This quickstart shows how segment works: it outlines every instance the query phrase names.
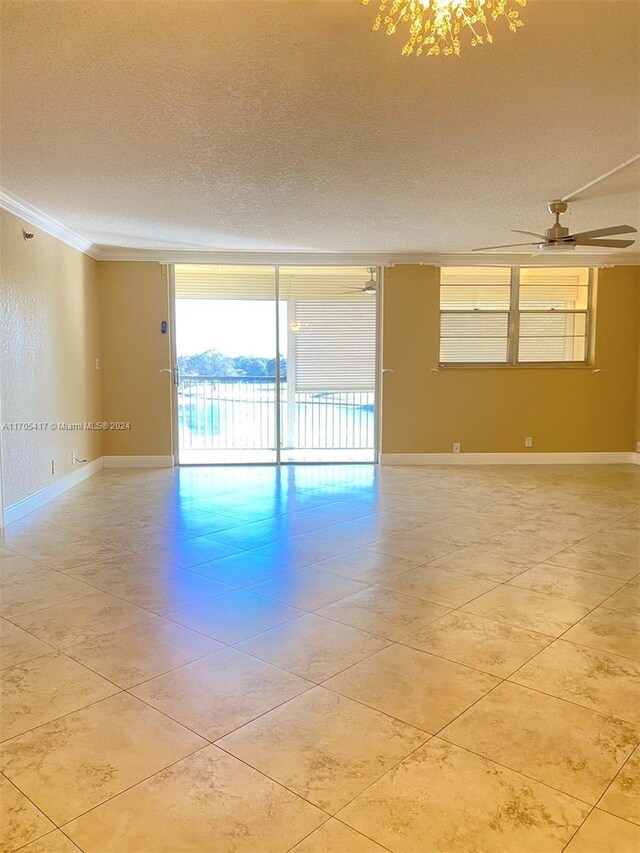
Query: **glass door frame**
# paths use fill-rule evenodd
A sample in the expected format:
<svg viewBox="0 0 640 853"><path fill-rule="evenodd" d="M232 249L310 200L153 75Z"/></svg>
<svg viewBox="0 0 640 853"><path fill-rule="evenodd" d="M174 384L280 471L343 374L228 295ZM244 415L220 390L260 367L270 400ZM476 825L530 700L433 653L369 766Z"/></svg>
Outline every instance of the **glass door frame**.
<svg viewBox="0 0 640 853"><path fill-rule="evenodd" d="M380 455L382 414L381 410L382 398L381 366L382 362L382 315L384 276L384 267L374 264L376 270L375 319L375 349L373 443L371 461L291 461L282 459L282 414L280 331L280 268L290 266L306 266L300 263L280 264L260 264L274 269L275 281L274 297L275 305L275 425L275 460L263 462L220 462L180 463L179 416L178 394L179 386L179 371L178 367L175 278L175 263L164 264L168 284L171 375L171 434L173 461L175 467L221 466L274 466L281 467L287 465L362 465L379 464ZM361 266L362 264L338 264L335 260L333 264L308 264L309 267L336 266ZM238 266L242 264L229 262L228 266Z"/></svg>

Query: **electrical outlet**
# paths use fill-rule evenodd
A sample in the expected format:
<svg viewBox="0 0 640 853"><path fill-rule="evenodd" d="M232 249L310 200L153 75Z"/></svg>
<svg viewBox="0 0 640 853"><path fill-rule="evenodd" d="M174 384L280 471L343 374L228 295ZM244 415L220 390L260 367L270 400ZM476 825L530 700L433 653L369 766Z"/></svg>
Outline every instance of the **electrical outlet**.
<svg viewBox="0 0 640 853"><path fill-rule="evenodd" d="M530 449L533 445L533 437L529 436L525 438L525 447Z"/></svg>
<svg viewBox="0 0 640 853"><path fill-rule="evenodd" d="M95 360L95 368L96 370L100 370L101 368L100 364L100 360L101 359L97 358Z"/></svg>
<svg viewBox="0 0 640 853"><path fill-rule="evenodd" d="M456 442L457 443L453 443L453 453L458 455L461 451L461 444Z"/></svg>

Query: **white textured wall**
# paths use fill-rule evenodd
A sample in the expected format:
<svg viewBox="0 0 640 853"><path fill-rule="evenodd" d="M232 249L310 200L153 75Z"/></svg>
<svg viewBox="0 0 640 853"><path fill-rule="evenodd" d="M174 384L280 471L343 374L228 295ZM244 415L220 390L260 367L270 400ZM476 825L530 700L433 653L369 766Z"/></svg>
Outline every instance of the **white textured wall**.
<svg viewBox="0 0 640 853"><path fill-rule="evenodd" d="M94 365L100 354L100 334L97 262L3 211L0 220L2 229L0 263L0 388L2 422L74 422L97 421L101 419L100 373ZM91 460L102 455L102 434L90 431L3 431L3 487L5 508L43 488L76 469L71 463L72 450L79 458ZM24 241L22 229L35 233L34 240ZM52 460L55 464L56 474L51 473Z"/></svg>

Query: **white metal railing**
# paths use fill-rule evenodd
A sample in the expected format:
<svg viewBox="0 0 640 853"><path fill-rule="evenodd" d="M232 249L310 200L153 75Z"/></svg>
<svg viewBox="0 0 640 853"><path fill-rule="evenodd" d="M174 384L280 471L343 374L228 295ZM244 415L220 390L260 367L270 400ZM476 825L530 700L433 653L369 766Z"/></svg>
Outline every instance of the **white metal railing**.
<svg viewBox="0 0 640 853"><path fill-rule="evenodd" d="M178 386L178 420L180 448L198 450L276 448L276 378L266 377L180 376ZM374 391L293 392L291 396L285 379L280 388L282 446L289 448L328 450L370 449L374 447Z"/></svg>

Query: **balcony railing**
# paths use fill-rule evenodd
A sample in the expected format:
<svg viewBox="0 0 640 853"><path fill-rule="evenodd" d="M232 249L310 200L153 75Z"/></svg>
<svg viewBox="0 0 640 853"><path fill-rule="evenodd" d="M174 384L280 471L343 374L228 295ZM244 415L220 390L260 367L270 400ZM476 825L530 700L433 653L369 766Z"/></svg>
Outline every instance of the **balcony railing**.
<svg viewBox="0 0 640 853"><path fill-rule="evenodd" d="M181 376L178 388L178 417L180 448L205 450L276 448L276 378L250 377ZM290 392L287 382L283 380L280 393L281 415L281 439L282 447L325 450L373 449L374 445L374 393L369 391L303 392Z"/></svg>

